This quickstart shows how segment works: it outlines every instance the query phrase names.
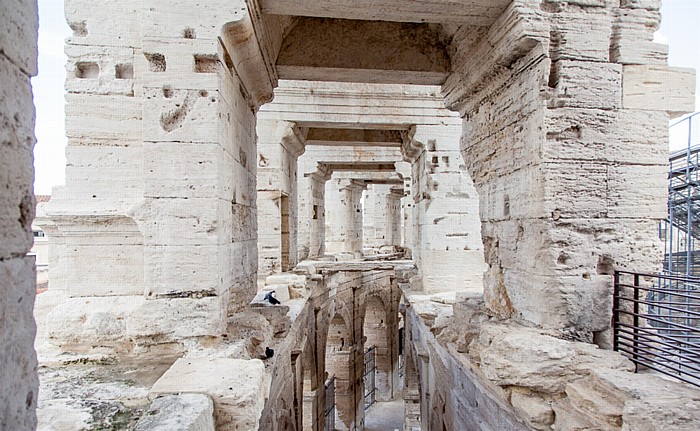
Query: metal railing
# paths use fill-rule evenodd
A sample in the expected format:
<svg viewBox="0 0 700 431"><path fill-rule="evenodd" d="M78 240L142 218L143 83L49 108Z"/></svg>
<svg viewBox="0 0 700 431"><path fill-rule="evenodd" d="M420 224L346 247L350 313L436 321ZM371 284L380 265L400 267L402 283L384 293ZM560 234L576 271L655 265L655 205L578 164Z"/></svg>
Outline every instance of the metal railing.
<svg viewBox="0 0 700 431"><path fill-rule="evenodd" d="M335 377L331 377L325 384L325 406L324 410L325 416L325 424L324 431L335 431L335 420L336 416L335 401Z"/></svg>
<svg viewBox="0 0 700 431"><path fill-rule="evenodd" d="M614 349L631 359L639 372L640 367L645 367L700 387L700 278L658 274L644 274L621 271L615 271L613 310Z"/></svg>
<svg viewBox="0 0 700 431"><path fill-rule="evenodd" d="M364 353L364 410L366 410L376 402L376 377L375 370L376 372L375 350L374 346L370 346Z"/></svg>

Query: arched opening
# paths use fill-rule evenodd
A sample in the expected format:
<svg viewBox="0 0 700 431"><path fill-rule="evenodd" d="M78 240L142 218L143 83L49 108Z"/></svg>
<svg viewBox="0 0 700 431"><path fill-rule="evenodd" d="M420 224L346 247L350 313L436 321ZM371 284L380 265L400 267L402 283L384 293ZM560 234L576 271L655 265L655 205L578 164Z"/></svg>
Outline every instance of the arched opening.
<svg viewBox="0 0 700 431"><path fill-rule="evenodd" d="M341 314L337 313L329 320L325 359L325 383L326 391L324 417L327 430L351 430L355 421L355 391L353 377L354 373L351 367L354 351L354 347L351 341L351 336L344 318ZM334 403L327 398L334 396Z"/></svg>

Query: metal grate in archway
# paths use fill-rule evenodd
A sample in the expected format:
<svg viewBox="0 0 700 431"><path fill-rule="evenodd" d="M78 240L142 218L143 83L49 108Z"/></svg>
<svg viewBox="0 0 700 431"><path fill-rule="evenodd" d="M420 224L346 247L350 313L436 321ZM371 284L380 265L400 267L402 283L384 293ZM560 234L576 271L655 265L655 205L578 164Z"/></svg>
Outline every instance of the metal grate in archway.
<svg viewBox="0 0 700 431"><path fill-rule="evenodd" d="M373 345L364 352L364 368L365 372L364 377L364 409L367 410L376 400L376 379L375 377L376 373L375 349Z"/></svg>

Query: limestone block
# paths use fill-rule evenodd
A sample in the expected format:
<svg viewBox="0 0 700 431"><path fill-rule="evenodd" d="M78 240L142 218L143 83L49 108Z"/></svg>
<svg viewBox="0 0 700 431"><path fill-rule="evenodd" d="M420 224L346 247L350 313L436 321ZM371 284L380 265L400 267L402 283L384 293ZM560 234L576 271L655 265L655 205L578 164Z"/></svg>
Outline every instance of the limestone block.
<svg viewBox="0 0 700 431"><path fill-rule="evenodd" d="M214 416L214 407L212 399L206 395L185 393L177 395L168 395L156 398L134 428L135 431L215 431Z"/></svg>
<svg viewBox="0 0 700 431"><path fill-rule="evenodd" d="M197 299L179 298L143 301L128 317L125 323L126 328L125 335L133 339L146 341L155 340L161 341L170 340L181 340L193 337L221 335L225 329L225 316L226 310L221 297L206 297Z"/></svg>
<svg viewBox="0 0 700 431"><path fill-rule="evenodd" d="M611 276L585 274L581 276L541 276L521 271L506 270L504 277L505 286L512 305L520 316L529 321L546 328L573 328L593 332L605 330L609 328L612 315L612 281ZM548 307L541 307L545 302Z"/></svg>
<svg viewBox="0 0 700 431"><path fill-rule="evenodd" d="M552 262L548 259L556 259L556 271L583 276L587 273L609 273L610 269L603 269L606 260L610 260L615 269L627 268L632 270L640 268L659 269L662 258L663 246L658 237L658 226L656 220L644 219L577 219L557 222L549 228L550 236L549 241L545 247L551 257L546 259L540 254L541 261ZM532 227L535 231L542 228L533 223ZM634 247L630 250L630 241L634 241Z"/></svg>
<svg viewBox="0 0 700 431"><path fill-rule="evenodd" d="M22 70L23 74L34 77L37 73L37 47L38 17L37 2L30 0L8 0L0 4L0 14L3 18L4 29L0 35L0 52L4 52L3 62L9 60ZM15 91L17 87L8 83L4 83L2 88ZM3 69L3 82L6 76Z"/></svg>
<svg viewBox="0 0 700 431"><path fill-rule="evenodd" d="M258 424L264 405L269 393L269 378L266 374L263 362L257 359L249 360L222 358L181 358L156 382L149 392L149 397L154 398L160 395L193 393L206 394L212 398L214 402L217 430L228 431L252 431L258 429Z"/></svg>
<svg viewBox="0 0 700 431"><path fill-rule="evenodd" d="M574 408L599 422L605 423L618 429L621 425L623 430L689 430L697 428L700 418L700 406L697 402L700 392L697 388L653 374L632 374L617 370L594 367L588 376L567 386L566 391Z"/></svg>
<svg viewBox="0 0 700 431"><path fill-rule="evenodd" d="M37 302L43 302L51 300L58 300L56 304L47 315L36 316L41 326L46 329L49 343L60 346L65 345L86 346L90 348L113 345L127 340L126 329L126 319L135 309L145 302L143 296L92 297L86 298L51 298L52 295L40 295Z"/></svg>
<svg viewBox="0 0 700 431"><path fill-rule="evenodd" d="M574 8L570 10L564 10L554 15L550 45L550 54L552 61L566 60L597 61L607 62L609 58L612 16L609 10L600 8Z"/></svg>
<svg viewBox="0 0 700 431"><path fill-rule="evenodd" d="M683 399L648 399L628 401L624 406L621 431L695 431L700 425L700 402L696 399L681 398Z"/></svg>
<svg viewBox="0 0 700 431"><path fill-rule="evenodd" d="M536 429L547 430L551 429L550 427L554 421L554 412L549 402L536 395L525 392L514 390L511 395L510 401L514 407L524 413L530 422Z"/></svg>
<svg viewBox="0 0 700 431"><path fill-rule="evenodd" d="M104 46L138 47L141 39L141 5L133 2L115 2L111 0L67 0L64 8L67 22L73 31L73 37L68 38L67 43L72 44Z"/></svg>
<svg viewBox="0 0 700 431"><path fill-rule="evenodd" d="M480 203L479 209L482 221L502 220L511 217L518 218L541 217L546 216L545 202L544 198L545 188L542 169L532 166L523 169L519 169L511 173L506 173L486 183L477 184Z"/></svg>
<svg viewBox="0 0 700 431"><path fill-rule="evenodd" d="M660 9L661 4L661 0L620 0L620 7L625 8L629 8L634 9L638 8L652 10L656 10Z"/></svg>
<svg viewBox="0 0 700 431"><path fill-rule="evenodd" d="M87 296L140 295L144 293L144 267L142 238L132 221L132 225L125 223L103 224L102 229L96 228L90 229L89 233L83 232L78 236L68 236L59 258L64 268L75 268L65 272L61 284L68 289L67 294L72 297ZM87 261L93 263L86 266Z"/></svg>
<svg viewBox="0 0 700 431"><path fill-rule="evenodd" d="M221 35L222 27L226 22L239 20L247 15L247 9L245 3L240 0L233 1L221 0L209 1L199 6L196 14L191 13L191 4L186 0L176 0L169 3L158 3L150 4L143 9L143 30L145 38L170 39L179 39L186 38L186 29L190 37L201 39L215 39Z"/></svg>
<svg viewBox="0 0 700 431"><path fill-rule="evenodd" d="M622 106L627 109L651 110L656 111L666 111L672 118L689 112L693 112L695 107L695 71L691 69L675 68L659 65L628 65L623 68L622 91Z"/></svg>
<svg viewBox="0 0 700 431"><path fill-rule="evenodd" d="M140 60L138 66L143 68L143 86L147 88L161 88L206 90L211 92L219 89L224 66L218 52L219 44L217 39L164 39L160 37L154 39L146 38L142 44L142 53L144 61Z"/></svg>
<svg viewBox="0 0 700 431"><path fill-rule="evenodd" d="M551 64L552 69L550 81L550 86L554 87L553 94L547 105L551 108L571 107L578 108L603 109L609 110L621 107L622 66L617 64L579 61L561 60Z"/></svg>
<svg viewBox="0 0 700 431"><path fill-rule="evenodd" d="M67 92L75 93L110 94L117 95L134 96L134 49L130 47L113 47L74 45L68 44L65 48L65 52L68 59L65 88Z"/></svg>
<svg viewBox="0 0 700 431"><path fill-rule="evenodd" d="M647 165L662 165L668 157L668 118L666 113L655 111L629 110L609 111L562 108L547 110L546 121L547 138L544 145L544 159L549 160L567 160L604 161L628 164Z"/></svg>
<svg viewBox="0 0 700 431"><path fill-rule="evenodd" d="M633 366L631 362L618 353L599 349L591 344L565 341L545 334L542 330L499 324L488 323L483 325L479 335L470 346L470 355L479 361L481 370L491 380L499 386L517 386L548 394L562 394L568 382L586 375L591 366L603 367L625 371L633 371Z"/></svg>
<svg viewBox="0 0 700 431"><path fill-rule="evenodd" d="M563 218L596 217L606 213L608 193L608 167L600 163L565 162L561 161L557 163L546 163L543 167L545 182L545 213L550 214L557 212Z"/></svg>
<svg viewBox="0 0 700 431"><path fill-rule="evenodd" d="M3 365L0 369L0 429L35 429L37 422L35 411L39 386L36 370L38 366L35 352L33 347L36 331L36 325L33 318L34 301L36 293L36 276L33 257L0 260L0 285L2 289L3 299L0 303L0 319L2 323L0 334L0 360Z"/></svg>
<svg viewBox="0 0 700 431"><path fill-rule="evenodd" d="M139 98L115 95L100 95L67 93L66 98L66 134L68 138L75 138L110 139L117 142L122 141L132 142L143 140L141 123L143 107ZM115 109L118 105L119 109Z"/></svg>
<svg viewBox="0 0 700 431"><path fill-rule="evenodd" d="M70 192L70 199L88 205L96 200L123 201L140 199L143 195L143 152L144 146L139 142L120 142L116 146L111 142L71 139L66 149L66 155L68 162L66 169L66 190Z"/></svg>
<svg viewBox="0 0 700 431"><path fill-rule="evenodd" d="M144 275L144 282L148 295L154 296L205 295L213 295L219 293L222 287L220 281L218 259L220 251L217 245L172 245L148 245L144 247L144 268L147 269Z"/></svg>
<svg viewBox="0 0 700 431"><path fill-rule="evenodd" d="M163 142L184 142L213 143L219 141L219 123L222 113L219 103L220 96L218 91L214 91L191 89L180 89L144 88L144 122L143 137L144 141Z"/></svg>
<svg viewBox="0 0 700 431"><path fill-rule="evenodd" d="M647 166L631 165L617 165L609 167L607 213L609 217L620 217L635 218L646 217L659 220L664 219L667 215L666 199L668 187L667 177L668 169L666 165Z"/></svg>
<svg viewBox="0 0 700 431"><path fill-rule="evenodd" d="M611 61L625 65L633 65L648 64L665 65L668 57L668 46L663 44L643 41L636 41L629 38L625 38L614 44L611 53Z"/></svg>
<svg viewBox="0 0 700 431"><path fill-rule="evenodd" d="M33 129L34 123L34 108L32 104L32 95L28 77L4 57L0 55L0 73L3 83L0 87L0 122L3 126L0 130L0 140L2 147L0 154L0 182L4 185L0 190L0 259L14 255L19 256L30 250L33 241L31 223L34 217L34 209L35 205L32 188L34 177L32 168L33 156L32 152L35 141ZM4 11L6 4L0 10Z"/></svg>
<svg viewBox="0 0 700 431"><path fill-rule="evenodd" d="M225 241L230 241L230 223L226 223L226 218L230 219L230 202L213 197L208 197L200 199L176 198L158 198L145 200L137 211L138 220L143 220L143 233L145 243L154 246L164 245L193 246L208 246L221 243Z"/></svg>

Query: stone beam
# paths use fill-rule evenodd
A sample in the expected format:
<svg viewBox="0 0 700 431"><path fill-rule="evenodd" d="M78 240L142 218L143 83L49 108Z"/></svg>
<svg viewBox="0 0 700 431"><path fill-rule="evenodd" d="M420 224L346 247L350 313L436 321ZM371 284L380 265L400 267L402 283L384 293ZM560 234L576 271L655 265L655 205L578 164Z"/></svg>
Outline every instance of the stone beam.
<svg viewBox="0 0 700 431"><path fill-rule="evenodd" d="M339 145L350 146L384 146L399 147L402 142L401 130L384 130L333 128L312 128L308 131L306 145L335 146Z"/></svg>
<svg viewBox="0 0 700 431"><path fill-rule="evenodd" d="M479 26L490 26L510 2L510 0L454 0L447 2L443 0L406 0L398 2L389 0L328 0L321 2L310 0L259 0L263 12L270 14L344 18L363 20L381 20L422 23L427 22L440 23L451 22Z"/></svg>
<svg viewBox="0 0 700 431"><path fill-rule="evenodd" d="M331 171L336 172L342 171L365 172L392 172L396 170L394 163L377 163L367 162L365 163L326 163L329 167Z"/></svg>
<svg viewBox="0 0 700 431"><path fill-rule="evenodd" d="M277 71L280 79L294 79L326 81L437 85L444 83L450 71L450 62L442 34L426 24L417 24L371 21L358 21L339 19L301 18L285 39L277 60Z"/></svg>
<svg viewBox="0 0 700 431"><path fill-rule="evenodd" d="M449 124L461 124L460 115L445 108L440 86L354 83L280 80L272 103L262 106L260 112L265 113L297 123L301 127L316 128L358 128L380 130L408 129L411 125L422 124L430 125Z"/></svg>

